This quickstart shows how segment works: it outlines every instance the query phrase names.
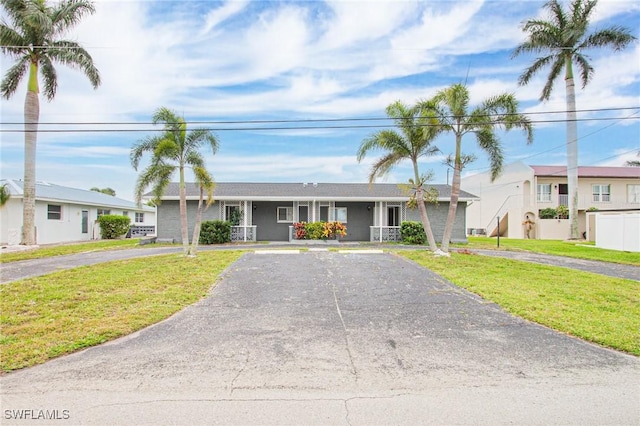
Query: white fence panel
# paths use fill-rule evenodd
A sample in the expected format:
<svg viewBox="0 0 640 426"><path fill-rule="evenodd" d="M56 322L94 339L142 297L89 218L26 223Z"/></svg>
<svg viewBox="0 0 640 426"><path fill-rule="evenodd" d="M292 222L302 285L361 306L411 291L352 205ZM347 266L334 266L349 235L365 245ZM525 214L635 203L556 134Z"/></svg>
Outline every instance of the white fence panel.
<svg viewBox="0 0 640 426"><path fill-rule="evenodd" d="M640 214L634 213L632 214L619 214L615 215L599 214L596 217L596 246L601 248L624 251L636 252L640 252Z"/></svg>

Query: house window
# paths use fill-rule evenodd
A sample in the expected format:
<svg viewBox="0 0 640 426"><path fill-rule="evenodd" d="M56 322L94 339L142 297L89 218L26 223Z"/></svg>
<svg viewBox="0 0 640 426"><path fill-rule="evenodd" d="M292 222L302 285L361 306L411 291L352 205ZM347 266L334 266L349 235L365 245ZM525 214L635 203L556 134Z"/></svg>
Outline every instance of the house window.
<svg viewBox="0 0 640 426"><path fill-rule="evenodd" d="M640 185L636 184L629 184L631 185L627 185L627 202L630 203L640 203Z"/></svg>
<svg viewBox="0 0 640 426"><path fill-rule="evenodd" d="M135 222L138 223L144 223L144 213L138 212L136 212L135 215Z"/></svg>
<svg viewBox="0 0 640 426"><path fill-rule="evenodd" d="M226 221L230 222L232 226L239 226L242 218L242 213L238 205L225 205L225 217Z"/></svg>
<svg viewBox="0 0 640 426"><path fill-rule="evenodd" d="M110 215L111 213L112 212L108 209L97 209L97 216L98 218L104 215Z"/></svg>
<svg viewBox="0 0 640 426"><path fill-rule="evenodd" d="M542 202L550 202L551 200L551 184L538 184L537 187L537 201Z"/></svg>
<svg viewBox="0 0 640 426"><path fill-rule="evenodd" d="M345 207L335 207L333 213L333 219L334 221L338 221L343 223L347 223L347 208Z"/></svg>
<svg viewBox="0 0 640 426"><path fill-rule="evenodd" d="M387 222L387 226L391 226L395 227L400 226L400 207L398 206L391 206L393 207L388 207Z"/></svg>
<svg viewBox="0 0 640 426"><path fill-rule="evenodd" d="M606 184L592 184L593 202L610 202L610 185Z"/></svg>
<svg viewBox="0 0 640 426"><path fill-rule="evenodd" d="M277 210L277 222L280 223L293 223L293 207L278 207Z"/></svg>
<svg viewBox="0 0 640 426"><path fill-rule="evenodd" d="M60 220L62 219L61 214L61 205L57 205L49 204L47 206L47 218L50 220Z"/></svg>
<svg viewBox="0 0 640 426"><path fill-rule="evenodd" d="M123 211L123 216L124 216L128 217L129 216L129 212L127 211Z"/></svg>

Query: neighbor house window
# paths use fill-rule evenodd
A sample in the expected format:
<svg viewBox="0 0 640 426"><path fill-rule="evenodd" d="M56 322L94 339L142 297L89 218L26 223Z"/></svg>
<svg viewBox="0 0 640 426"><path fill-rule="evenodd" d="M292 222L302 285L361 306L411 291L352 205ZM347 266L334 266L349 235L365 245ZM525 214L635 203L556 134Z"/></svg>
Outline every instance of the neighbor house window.
<svg viewBox="0 0 640 426"><path fill-rule="evenodd" d="M135 222L138 223L144 223L144 213L138 212L136 212L135 215Z"/></svg>
<svg viewBox="0 0 640 426"><path fill-rule="evenodd" d="M610 202L610 185L606 184L592 184L593 202Z"/></svg>
<svg viewBox="0 0 640 426"><path fill-rule="evenodd" d="M537 187L537 201L544 202L550 202L551 200L551 184L538 184Z"/></svg>
<svg viewBox="0 0 640 426"><path fill-rule="evenodd" d="M280 223L293 223L293 207L278 207L277 210L277 222Z"/></svg>
<svg viewBox="0 0 640 426"><path fill-rule="evenodd" d="M48 204L47 207L47 218L50 220L60 220L62 219L61 214L61 205L56 205Z"/></svg>
<svg viewBox="0 0 640 426"><path fill-rule="evenodd" d="M111 213L111 211L107 209L98 209L97 212L97 216L98 218L104 215L110 215Z"/></svg>
<svg viewBox="0 0 640 426"><path fill-rule="evenodd" d="M128 217L129 216L129 212L127 211L123 211L123 216L124 216Z"/></svg>
<svg viewBox="0 0 640 426"><path fill-rule="evenodd" d="M338 221L343 223L347 223L347 208L345 207L335 207L334 210L333 215L333 219L334 221Z"/></svg>
<svg viewBox="0 0 640 426"><path fill-rule="evenodd" d="M640 203L640 185L636 184L629 184L631 185L627 185L627 202L630 203Z"/></svg>

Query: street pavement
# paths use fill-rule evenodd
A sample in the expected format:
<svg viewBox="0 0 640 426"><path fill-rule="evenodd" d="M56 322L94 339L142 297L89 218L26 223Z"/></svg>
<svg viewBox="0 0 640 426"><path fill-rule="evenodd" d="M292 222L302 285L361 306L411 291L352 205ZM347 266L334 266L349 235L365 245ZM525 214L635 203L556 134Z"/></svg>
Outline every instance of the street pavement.
<svg viewBox="0 0 640 426"><path fill-rule="evenodd" d="M1 424L101 424L118 425L143 424L261 424L397 425L436 424L640 424L640 359L584 342L510 315L501 308L455 286L426 269L393 254L314 251L296 253L258 252L246 254L226 271L208 297L164 321L127 337L0 377ZM16 417L50 416L56 420L24 420Z"/></svg>

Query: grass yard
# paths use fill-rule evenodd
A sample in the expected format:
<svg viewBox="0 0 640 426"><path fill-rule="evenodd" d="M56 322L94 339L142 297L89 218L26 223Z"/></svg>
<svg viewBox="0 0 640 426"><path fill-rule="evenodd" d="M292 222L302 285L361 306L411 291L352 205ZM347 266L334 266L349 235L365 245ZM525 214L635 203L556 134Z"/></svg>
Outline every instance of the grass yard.
<svg viewBox="0 0 640 426"><path fill-rule="evenodd" d="M595 260L616 263L640 266L640 253L626 252L596 248L594 243L569 241L553 240L515 239L504 238L500 238L500 250L512 250L525 251L590 260ZM468 237L469 243L464 245L457 245L457 247L462 247L470 249L497 249L497 239L488 237Z"/></svg>
<svg viewBox="0 0 640 426"><path fill-rule="evenodd" d="M148 246L139 246L140 239L135 238L133 239L109 240L101 240L81 243L61 244L46 246L42 246L36 249L3 253L0 254L0 263L43 258L56 256L103 250L128 249Z"/></svg>
<svg viewBox="0 0 640 426"><path fill-rule="evenodd" d="M640 282L614 278L563 268L535 264L513 260L476 255L453 253L450 258L435 257L426 251L402 251L396 253L410 259L444 277L453 283L500 305L513 314L577 337L609 347L640 356Z"/></svg>
<svg viewBox="0 0 640 426"><path fill-rule="evenodd" d="M34 365L68 353L126 335L162 320L204 297L215 283L219 274L242 255L242 250L201 252L196 258L188 258L175 254L113 262L58 272L40 277L22 280L0 286L0 372L6 372Z"/></svg>

